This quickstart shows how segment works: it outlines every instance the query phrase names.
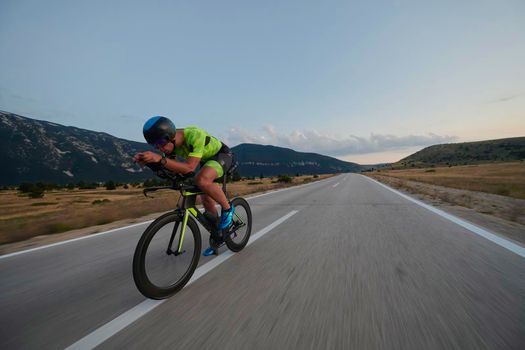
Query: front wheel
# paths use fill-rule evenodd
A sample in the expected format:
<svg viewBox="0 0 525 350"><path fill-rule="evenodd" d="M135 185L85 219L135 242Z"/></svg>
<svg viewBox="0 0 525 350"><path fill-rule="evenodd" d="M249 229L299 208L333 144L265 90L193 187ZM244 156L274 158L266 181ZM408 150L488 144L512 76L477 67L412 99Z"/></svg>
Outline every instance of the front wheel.
<svg viewBox="0 0 525 350"><path fill-rule="evenodd" d="M133 275L136 286L144 296L154 299L164 299L174 294L184 287L194 273L199 260L201 249L201 238L199 229L192 217L188 218L187 226L183 237L181 237L183 224L182 215L178 212L171 212L160 217L150 224L141 237L136 248L133 261Z"/></svg>
<svg viewBox="0 0 525 350"><path fill-rule="evenodd" d="M243 249L247 244L250 237L252 225L252 215L250 207L247 201L242 198L234 198L231 202L231 204L234 208L233 224L224 238L227 247L232 251L237 252Z"/></svg>

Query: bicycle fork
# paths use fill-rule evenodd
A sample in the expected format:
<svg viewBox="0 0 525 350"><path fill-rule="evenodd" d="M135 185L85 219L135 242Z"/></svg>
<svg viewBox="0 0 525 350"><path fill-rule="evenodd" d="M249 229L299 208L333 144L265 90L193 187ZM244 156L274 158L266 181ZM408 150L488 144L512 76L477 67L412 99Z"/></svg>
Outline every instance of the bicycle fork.
<svg viewBox="0 0 525 350"><path fill-rule="evenodd" d="M171 235L168 247L166 253L169 255L173 255L177 256L186 252L182 248L183 243L187 226L188 218L190 213L196 217L196 211L194 214L195 209L189 208L184 210L181 233L179 237L179 240L176 251L173 251L172 248L173 242L177 232L180 222L181 221L176 221Z"/></svg>

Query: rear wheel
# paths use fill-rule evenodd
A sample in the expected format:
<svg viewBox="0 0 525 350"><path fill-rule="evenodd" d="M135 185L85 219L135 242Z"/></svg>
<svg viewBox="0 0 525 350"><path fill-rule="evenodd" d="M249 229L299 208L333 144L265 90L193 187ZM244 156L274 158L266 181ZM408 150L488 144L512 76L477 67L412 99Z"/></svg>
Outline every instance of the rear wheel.
<svg viewBox="0 0 525 350"><path fill-rule="evenodd" d="M249 240L252 226L252 215L250 207L247 201L242 198L234 198L231 202L231 204L234 208L233 224L229 231L229 233L225 235L224 239L227 246L231 251L237 252L243 249L247 244Z"/></svg>
<svg viewBox="0 0 525 350"><path fill-rule="evenodd" d="M144 296L154 299L164 299L174 294L184 287L194 273L199 260L201 249L201 236L197 225L191 216L188 220L183 240L181 242L182 224L182 214L173 211L158 218L146 229L138 243L135 252L133 262L133 275L136 286ZM182 249L178 254L178 243L182 243Z"/></svg>

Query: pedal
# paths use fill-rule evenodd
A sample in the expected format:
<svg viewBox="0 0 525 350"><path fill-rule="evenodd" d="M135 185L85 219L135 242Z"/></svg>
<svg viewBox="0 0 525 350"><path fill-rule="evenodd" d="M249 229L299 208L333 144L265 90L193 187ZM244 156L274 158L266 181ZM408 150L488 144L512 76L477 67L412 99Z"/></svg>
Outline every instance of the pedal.
<svg viewBox="0 0 525 350"><path fill-rule="evenodd" d="M217 242L217 240L210 236L210 238L209 242L211 247L215 249L217 249L225 245L225 243L222 239L220 242Z"/></svg>

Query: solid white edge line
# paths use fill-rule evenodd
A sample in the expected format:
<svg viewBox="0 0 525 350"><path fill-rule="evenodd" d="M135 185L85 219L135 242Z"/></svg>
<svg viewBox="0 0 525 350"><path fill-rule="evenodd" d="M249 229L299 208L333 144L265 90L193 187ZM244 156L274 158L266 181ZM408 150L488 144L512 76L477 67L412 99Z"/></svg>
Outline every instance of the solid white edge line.
<svg viewBox="0 0 525 350"><path fill-rule="evenodd" d="M49 248L85 239L93 238L102 235L129 228L147 224L153 222L153 219L148 221L144 222L122 227L102 232L81 237L51 244L33 248L17 252L7 254L3 255L0 255L0 259L8 258L26 253L28 253L43 249ZM321 183L328 180L335 178L331 177L326 179L321 180L310 183L271 191L261 194L250 197L245 197L246 200L251 200L260 197L280 192L287 190L301 188L310 185Z"/></svg>
<svg viewBox="0 0 525 350"><path fill-rule="evenodd" d="M155 300L147 299L94 331L66 348L66 350L88 349L92 349L99 345L158 306L167 300ZM194 282L234 255L234 253L229 250L196 269L192 277L185 287L186 288ZM248 245L250 245L255 241L297 213L299 210L294 210L254 234L249 240Z"/></svg>
<svg viewBox="0 0 525 350"><path fill-rule="evenodd" d="M366 178L401 196L402 197L427 209L445 218L490 241L524 258L525 258L525 248L519 245L505 239L489 231L443 211L420 201L398 191L372 178L362 175Z"/></svg>
<svg viewBox="0 0 525 350"><path fill-rule="evenodd" d="M139 223L127 226L117 228L106 231L85 236L68 240L47 245L30 249L12 253L0 256L0 259L2 259L18 255L35 251L43 249L57 246L86 239L91 238L125 229L151 223L153 220L148 221Z"/></svg>

